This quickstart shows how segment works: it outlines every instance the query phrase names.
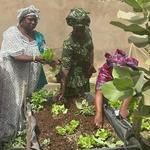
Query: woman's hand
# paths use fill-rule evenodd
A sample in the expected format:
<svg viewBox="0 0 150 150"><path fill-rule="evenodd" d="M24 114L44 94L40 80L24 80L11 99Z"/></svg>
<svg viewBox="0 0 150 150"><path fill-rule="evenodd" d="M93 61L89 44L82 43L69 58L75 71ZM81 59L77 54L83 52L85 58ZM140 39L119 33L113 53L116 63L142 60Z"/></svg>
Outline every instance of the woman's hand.
<svg viewBox="0 0 150 150"><path fill-rule="evenodd" d="M35 61L38 62L43 63L41 64L46 64L46 60L41 56L35 56Z"/></svg>
<svg viewBox="0 0 150 150"><path fill-rule="evenodd" d="M95 116L94 123L97 128L103 128L103 122L104 124L103 120L103 116L100 114L96 114Z"/></svg>
<svg viewBox="0 0 150 150"><path fill-rule="evenodd" d="M61 60L60 59L57 59L53 60L50 62L47 63L53 68L57 67L56 66L56 65L60 65L61 64Z"/></svg>

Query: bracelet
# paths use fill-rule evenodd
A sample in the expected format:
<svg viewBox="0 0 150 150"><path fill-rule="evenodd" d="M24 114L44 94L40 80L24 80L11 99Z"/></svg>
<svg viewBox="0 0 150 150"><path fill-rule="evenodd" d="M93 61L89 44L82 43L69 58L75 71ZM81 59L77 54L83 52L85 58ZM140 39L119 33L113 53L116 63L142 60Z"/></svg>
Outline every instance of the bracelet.
<svg viewBox="0 0 150 150"><path fill-rule="evenodd" d="M35 61L36 56L33 56L32 59L34 63Z"/></svg>

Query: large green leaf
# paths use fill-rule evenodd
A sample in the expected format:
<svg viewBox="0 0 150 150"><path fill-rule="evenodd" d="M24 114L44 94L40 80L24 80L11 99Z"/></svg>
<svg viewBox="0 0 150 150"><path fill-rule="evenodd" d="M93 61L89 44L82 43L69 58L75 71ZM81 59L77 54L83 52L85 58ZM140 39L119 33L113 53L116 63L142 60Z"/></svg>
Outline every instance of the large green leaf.
<svg viewBox="0 0 150 150"><path fill-rule="evenodd" d="M145 47L148 43L149 45L149 40L148 35L131 35L131 37L130 35L128 39L129 43L134 43L134 45L137 45L135 46L142 48L140 47Z"/></svg>
<svg viewBox="0 0 150 150"><path fill-rule="evenodd" d="M144 97L144 105L149 106L150 106L150 89L147 90L142 93Z"/></svg>
<svg viewBox="0 0 150 150"><path fill-rule="evenodd" d="M132 88L134 86L133 82L131 78L121 78L119 79L114 79L113 82L115 86L118 90L127 90L128 88Z"/></svg>
<svg viewBox="0 0 150 150"><path fill-rule="evenodd" d="M145 82L144 76L144 72L140 72L140 75L134 87L137 92L140 93L142 92L142 89L146 81Z"/></svg>
<svg viewBox="0 0 150 150"><path fill-rule="evenodd" d="M126 25L120 22L116 21L112 21L109 23L113 25L121 28L125 31L131 32L135 34L142 35L148 35L148 31L144 28L136 24Z"/></svg>
<svg viewBox="0 0 150 150"><path fill-rule="evenodd" d="M146 15L145 17L143 13L138 13L130 12L126 12L119 10L117 14L117 18L123 19L133 23L139 24L143 24L147 19Z"/></svg>
<svg viewBox="0 0 150 150"><path fill-rule="evenodd" d="M146 90L150 89L150 80L147 80L144 85L142 91L146 91Z"/></svg>
<svg viewBox="0 0 150 150"><path fill-rule="evenodd" d="M115 99L119 100L122 100L128 97L133 95L133 89L131 88L126 89L128 90L118 90L114 84L113 81L110 81L106 83L102 86L102 91L104 95L104 97L105 97L110 100L117 100Z"/></svg>
<svg viewBox="0 0 150 150"><path fill-rule="evenodd" d="M138 1L136 0L124 0L125 2L126 3L131 6L134 10L138 12L142 12L142 7Z"/></svg>
<svg viewBox="0 0 150 150"><path fill-rule="evenodd" d="M124 67L116 66L113 68L112 74L113 78L119 78L126 77L130 77L130 71L128 67Z"/></svg>

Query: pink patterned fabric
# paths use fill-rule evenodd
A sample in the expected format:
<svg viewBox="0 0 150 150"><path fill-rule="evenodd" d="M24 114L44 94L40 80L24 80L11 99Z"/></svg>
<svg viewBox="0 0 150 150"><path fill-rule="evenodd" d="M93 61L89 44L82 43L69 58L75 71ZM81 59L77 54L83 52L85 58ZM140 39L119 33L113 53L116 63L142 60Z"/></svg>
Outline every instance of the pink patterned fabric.
<svg viewBox="0 0 150 150"><path fill-rule="evenodd" d="M112 73L113 66L117 65L124 66L128 66L132 68L133 69L135 69L138 65L138 61L134 58L130 57L129 58L123 50L121 50L117 49L114 54L114 55L109 54L111 53L107 53L105 54L106 62L106 63L102 65L102 66L99 70L99 72L96 83L96 90L99 90L104 83L108 81L113 80Z"/></svg>

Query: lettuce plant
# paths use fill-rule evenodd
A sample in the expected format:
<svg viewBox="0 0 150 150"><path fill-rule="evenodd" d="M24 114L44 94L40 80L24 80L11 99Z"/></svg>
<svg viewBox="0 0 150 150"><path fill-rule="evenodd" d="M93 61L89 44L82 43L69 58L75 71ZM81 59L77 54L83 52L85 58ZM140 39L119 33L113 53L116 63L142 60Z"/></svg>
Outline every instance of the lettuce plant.
<svg viewBox="0 0 150 150"><path fill-rule="evenodd" d="M60 104L53 104L52 106L51 113L52 111L52 116L55 117L61 114L66 114L68 111L67 107L66 109L63 103L62 105Z"/></svg>
<svg viewBox="0 0 150 150"><path fill-rule="evenodd" d="M57 133L61 135L72 134L73 134L79 125L81 123L77 120L71 120L69 124L67 124L63 127L59 126L56 126Z"/></svg>
<svg viewBox="0 0 150 150"><path fill-rule="evenodd" d="M31 99L31 103L32 111L37 112L43 108L44 101L45 102L46 102L48 97L52 97L53 95L53 91L48 91L44 89L43 89L39 91L37 91L32 93Z"/></svg>
<svg viewBox="0 0 150 150"><path fill-rule="evenodd" d="M54 56L53 50L51 48L47 48L49 49L45 50L43 54L42 55L42 56L46 61L51 62Z"/></svg>
<svg viewBox="0 0 150 150"><path fill-rule="evenodd" d="M77 114L91 115L94 115L94 106L93 105L89 105L88 101L85 99L82 100L82 102L76 101L75 102L76 106L78 110L76 113Z"/></svg>

